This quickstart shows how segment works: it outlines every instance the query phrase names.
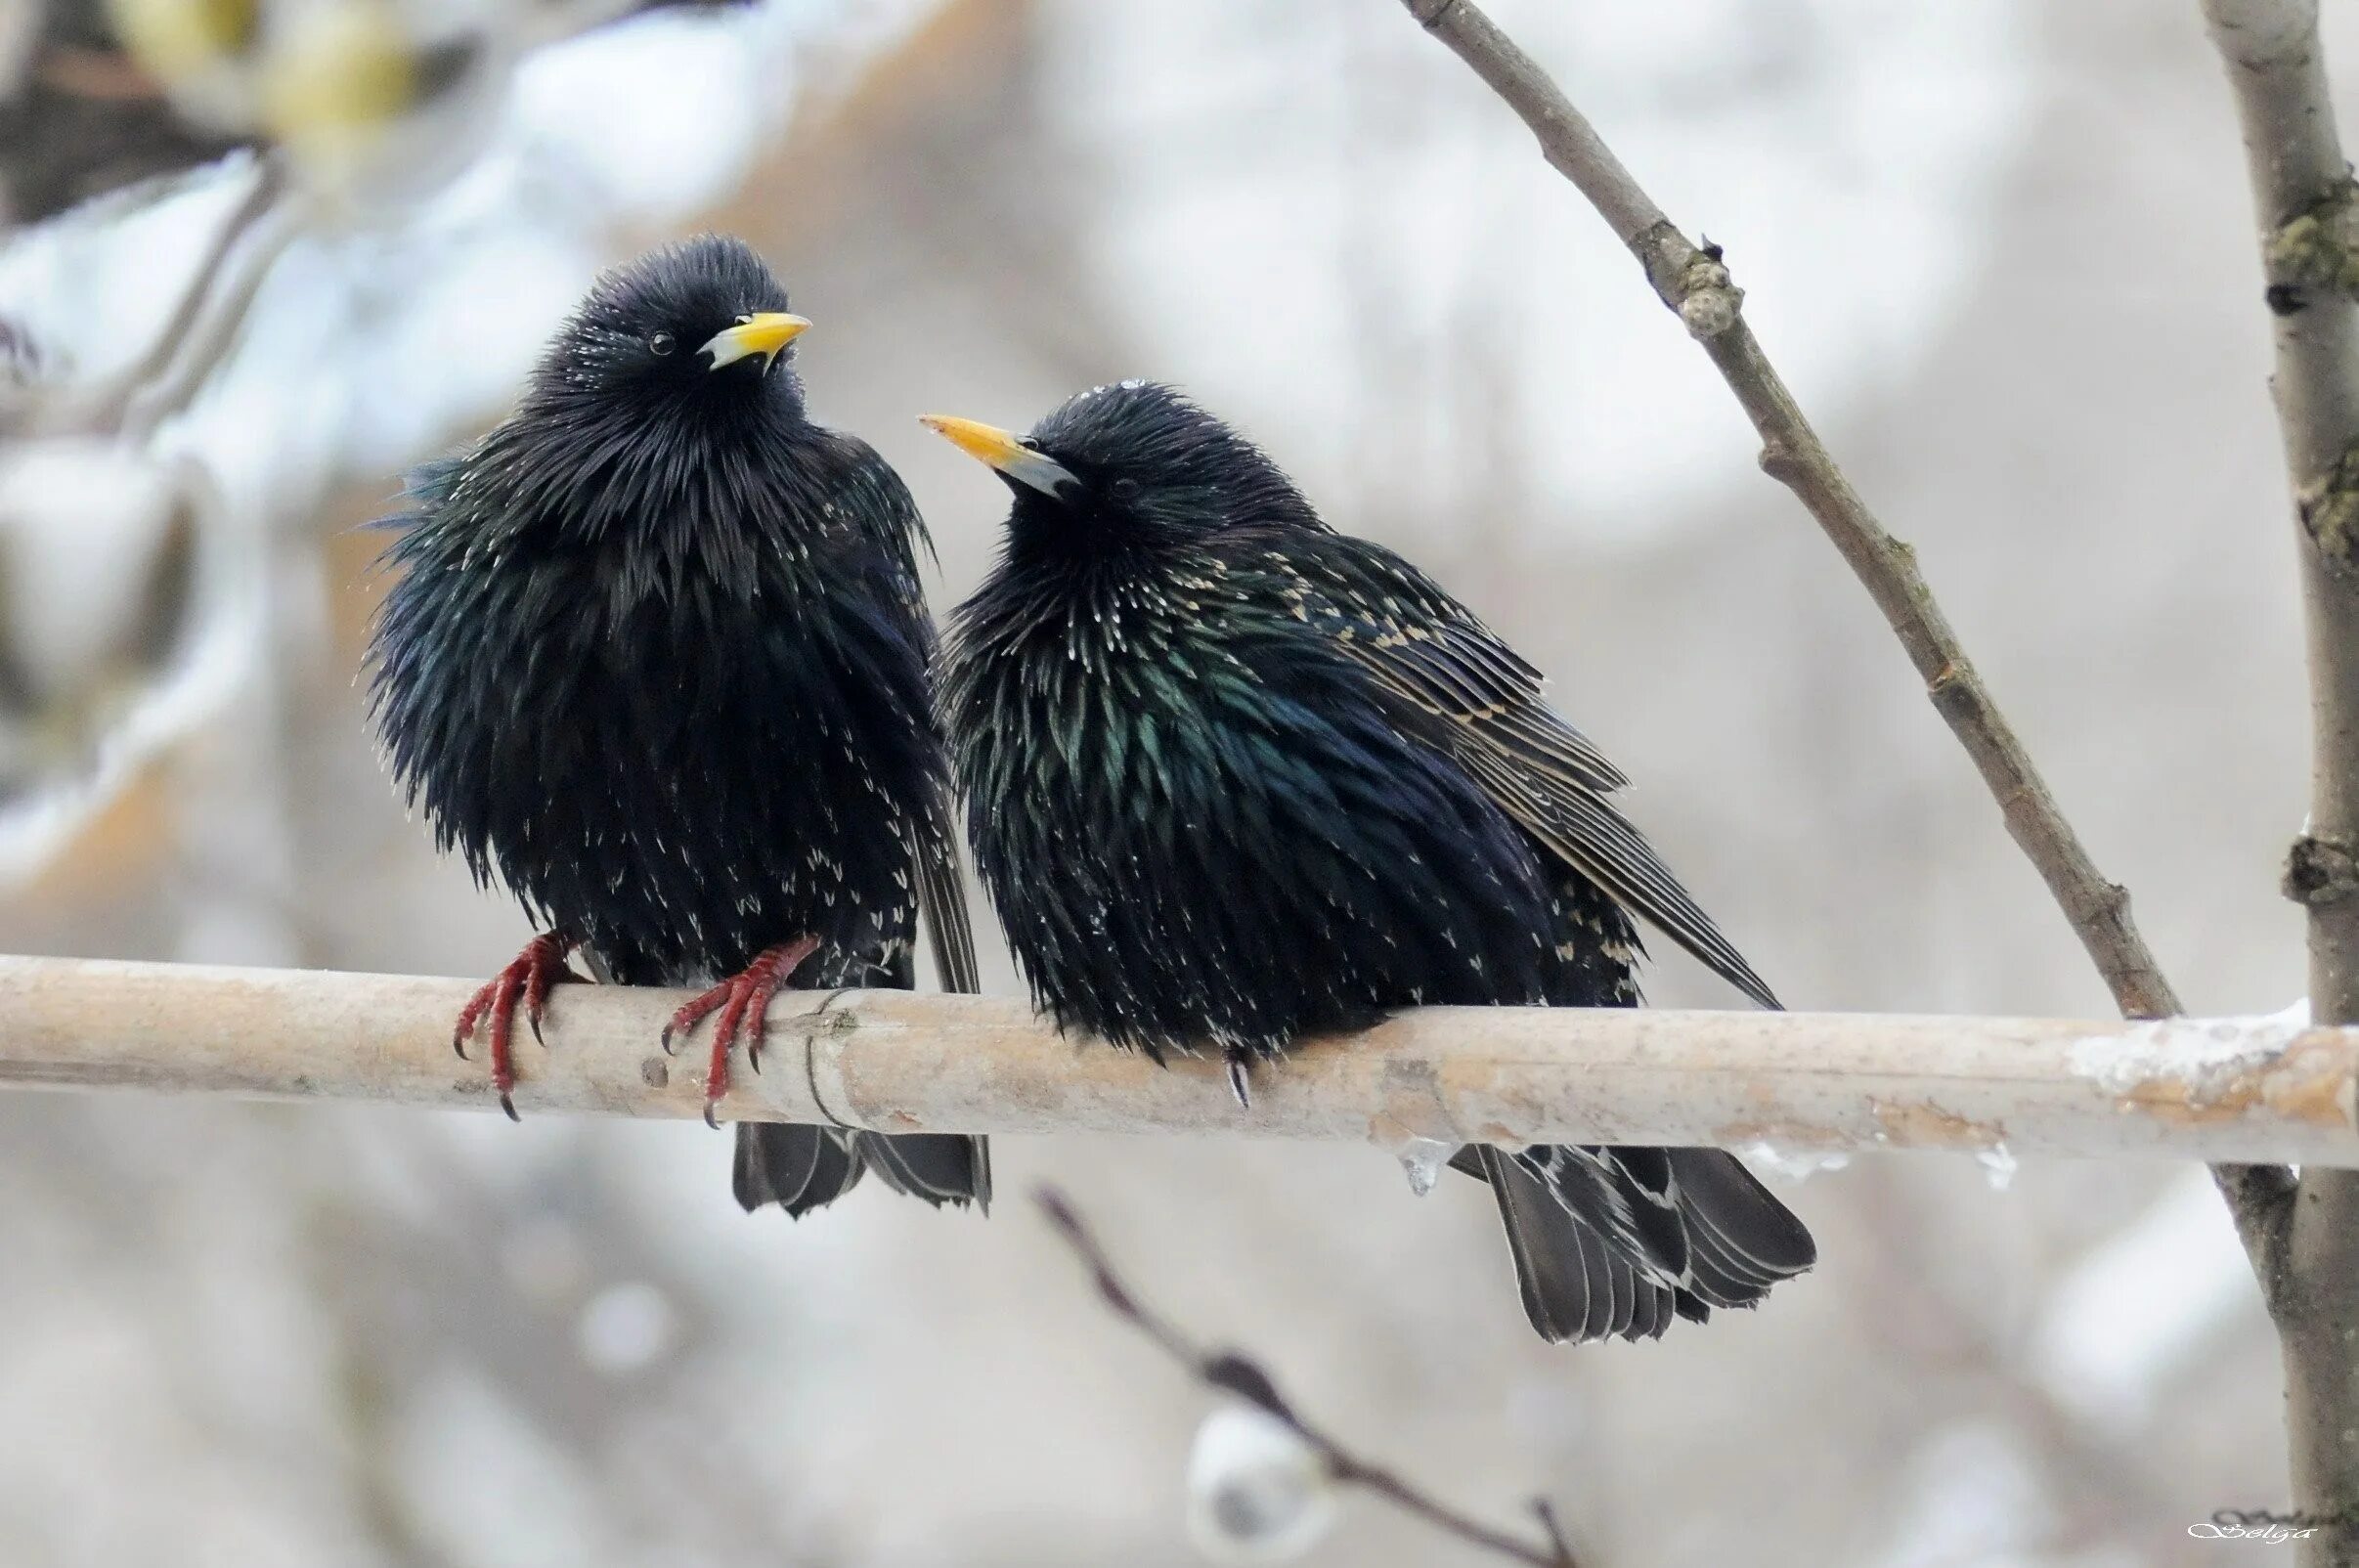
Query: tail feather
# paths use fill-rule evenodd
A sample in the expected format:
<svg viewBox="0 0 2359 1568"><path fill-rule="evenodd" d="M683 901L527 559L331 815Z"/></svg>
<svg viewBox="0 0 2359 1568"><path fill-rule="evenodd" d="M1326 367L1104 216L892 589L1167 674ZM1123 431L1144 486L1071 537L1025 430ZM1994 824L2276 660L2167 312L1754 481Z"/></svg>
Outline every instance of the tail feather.
<svg viewBox="0 0 2359 1568"><path fill-rule="evenodd" d="M777 1203L795 1218L829 1203L857 1184L865 1166L859 1146L830 1128L794 1124L738 1122L732 1191L743 1208L751 1213L766 1203Z"/></svg>
<svg viewBox="0 0 2359 1568"><path fill-rule="evenodd" d="M852 1189L869 1168L895 1190L937 1205L973 1203L986 1212L992 1191L987 1146L983 1139L955 1135L917 1134L889 1136L846 1128L779 1123L738 1123L733 1191L742 1207L751 1212L774 1202L795 1219L826 1205Z"/></svg>
<svg viewBox="0 0 2359 1568"><path fill-rule="evenodd" d="M1586 1223L1558 1188L1522 1156L1485 1146L1476 1154L1498 1203L1515 1265L1520 1294L1533 1328L1551 1342L1585 1341L1619 1335L1635 1338L1659 1335L1672 1318L1673 1291L1635 1267L1631 1248L1610 1242L1604 1216Z"/></svg>
<svg viewBox="0 0 2359 1568"><path fill-rule="evenodd" d="M1551 1341L1660 1337L1675 1316L1704 1322L1712 1309L1754 1305L1776 1284L1814 1264L1815 1247L1802 1223L1737 1162L1722 1151L1537 1146L1515 1152L1486 1147L1460 1152L1451 1164L1489 1182L1501 1210L1526 1312L1536 1331Z"/></svg>
<svg viewBox="0 0 2359 1568"><path fill-rule="evenodd" d="M1506 1228L1525 1310L1536 1330L1551 1341L1587 1337L1595 1293L1584 1249L1569 1221L1533 1178L1516 1167L1498 1150L1485 1147L1476 1151L1485 1178L1492 1187Z"/></svg>
<svg viewBox="0 0 2359 1568"><path fill-rule="evenodd" d="M862 1132L853 1134L852 1141L881 1179L896 1191L922 1199L934 1205L973 1203L979 1210L987 1212L992 1194L991 1171L987 1140L983 1137L947 1134L910 1134L888 1136Z"/></svg>
<svg viewBox="0 0 2359 1568"><path fill-rule="evenodd" d="M1809 1270L1817 1261L1814 1241L1800 1220L1778 1200L1736 1158L1719 1150L1683 1149L1671 1151L1676 1184L1693 1220L1689 1231L1696 1243L1695 1292L1713 1306L1751 1306L1778 1282Z"/></svg>

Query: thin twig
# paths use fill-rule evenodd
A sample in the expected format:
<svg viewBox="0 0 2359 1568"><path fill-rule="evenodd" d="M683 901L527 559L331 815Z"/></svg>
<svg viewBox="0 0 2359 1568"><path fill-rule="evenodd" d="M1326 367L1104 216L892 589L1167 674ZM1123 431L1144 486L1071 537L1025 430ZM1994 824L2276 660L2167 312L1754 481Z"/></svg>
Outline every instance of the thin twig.
<svg viewBox="0 0 2359 1568"><path fill-rule="evenodd" d="M1335 1481L1369 1490L1451 1536L1509 1560L1545 1568L1578 1568L1548 1502L1539 1499L1532 1504L1545 1536L1538 1545L1488 1526L1435 1500L1388 1468L1365 1459L1296 1413L1257 1363L1238 1351L1206 1352L1143 1303L1116 1272L1105 1249L1066 1197L1053 1187L1042 1187L1034 1196L1050 1222L1092 1274L1095 1285L1108 1307L1208 1386L1241 1399L1280 1422L1319 1456Z"/></svg>
<svg viewBox="0 0 2359 1568"><path fill-rule="evenodd" d="M2260 296L2274 323L2276 403L2297 523L2313 728L2310 819L2290 856L2285 888L2307 911L2311 1007L2320 1022L2359 1021L2359 255L2353 249L2359 193L2339 140L2319 31L2318 0L2202 0L2206 22L2225 65L2244 135L2265 284ZM2305 1169L2287 1223L2275 1300L2288 1382L2287 1417L2295 1509L2328 1526L2298 1545L2302 1563L2316 1565L2359 1562L2359 1181L2347 1172Z"/></svg>
<svg viewBox="0 0 2359 1568"><path fill-rule="evenodd" d="M1577 187L1639 261L1652 286L1711 357L1762 440L1761 466L1801 501L1867 589L1926 684L1928 696L1981 772L2016 844L2037 870L2126 1017L2151 1020L2181 1012L2180 1002L2131 920L2127 892L2101 874L1918 573L1913 547L1886 533L1826 449L1742 318L1741 297L1717 247L1698 248L1671 222L1547 73L1470 0L1401 0L1413 19L1459 56L1531 128L1547 160ZM2276 1284L2292 1186L2291 1173L2276 1167L2220 1166L2214 1170L2265 1292Z"/></svg>
<svg viewBox="0 0 2359 1568"><path fill-rule="evenodd" d="M40 419L42 427L86 432L127 432L137 439L154 420L133 414L143 402L153 407L153 388L189 358L191 340L209 318L220 317L218 302L227 296L222 283L239 257L253 254L244 241L283 204L287 182L279 160L267 155L254 158L247 190L215 228L172 312L138 361L102 388L73 400ZM270 247L264 261L275 259L278 247Z"/></svg>
<svg viewBox="0 0 2359 1568"><path fill-rule="evenodd" d="M183 411L209 382L239 341L253 303L275 264L302 229L297 198L286 190L275 156L265 156L257 188L228 223L174 329L163 340L164 352L154 373L132 391L122 413L121 431L129 440L145 440L166 419Z"/></svg>

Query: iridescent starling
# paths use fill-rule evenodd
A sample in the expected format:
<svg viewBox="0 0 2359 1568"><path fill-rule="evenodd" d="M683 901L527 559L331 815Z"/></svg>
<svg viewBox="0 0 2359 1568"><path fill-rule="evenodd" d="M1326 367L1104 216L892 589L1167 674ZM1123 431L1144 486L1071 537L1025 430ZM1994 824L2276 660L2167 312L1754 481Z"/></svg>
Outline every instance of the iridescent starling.
<svg viewBox="0 0 2359 1568"><path fill-rule="evenodd" d="M1415 566L1384 547L1332 531L1262 451L1166 387L1129 381L1075 397L1021 438L962 419L927 422L997 470L1015 496L1001 561L955 618L942 679L945 718L980 871L1035 994L1062 1024L1148 1053L1223 1051L1242 1096L1249 1068L1304 1036L1358 1029L1408 1004L1634 1006L1642 918L1765 1007L1775 999L1608 798L1626 777L1542 701L1540 674ZM1468 1147L1451 1160L1494 1189L1532 1325L1549 1340L1659 1335L1677 1316L1749 1304L1815 1260L1809 1232L1729 1154L1705 1148Z"/></svg>
<svg viewBox="0 0 2359 1568"><path fill-rule="evenodd" d="M545 932L465 1009L454 1044L487 1024L493 1080L510 1113L512 1017L521 1007L533 1028L573 949L614 982L711 986L677 1017L664 1044L716 1010L707 1111L726 1093L732 1041L757 1049L770 996L790 979L806 987L913 984L912 937L922 909L945 987L976 989L944 756L929 699L935 640L914 558L927 534L907 489L869 445L808 419L790 346L806 326L765 265L737 240L702 236L604 275L547 350L513 414L462 456L417 471L387 560L400 570L373 632L372 716L400 785L482 882L498 875ZM987 1202L990 1171L983 1139L741 1124L734 1190L748 1210L773 1200L798 1215L850 1190L865 1169L929 1201Z"/></svg>

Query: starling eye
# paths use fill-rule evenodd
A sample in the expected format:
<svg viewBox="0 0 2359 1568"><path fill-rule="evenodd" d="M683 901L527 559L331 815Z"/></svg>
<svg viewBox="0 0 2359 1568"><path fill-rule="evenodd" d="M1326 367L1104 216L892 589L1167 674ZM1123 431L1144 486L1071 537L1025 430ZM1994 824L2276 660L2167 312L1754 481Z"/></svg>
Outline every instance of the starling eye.
<svg viewBox="0 0 2359 1568"><path fill-rule="evenodd" d="M1109 493L1114 500L1126 503L1134 501L1138 499L1141 489L1139 482L1132 478L1124 477L1114 480L1109 488Z"/></svg>
<svg viewBox="0 0 2359 1568"><path fill-rule="evenodd" d="M650 351L659 356L671 355L677 345L674 335L668 332L659 331L646 340Z"/></svg>

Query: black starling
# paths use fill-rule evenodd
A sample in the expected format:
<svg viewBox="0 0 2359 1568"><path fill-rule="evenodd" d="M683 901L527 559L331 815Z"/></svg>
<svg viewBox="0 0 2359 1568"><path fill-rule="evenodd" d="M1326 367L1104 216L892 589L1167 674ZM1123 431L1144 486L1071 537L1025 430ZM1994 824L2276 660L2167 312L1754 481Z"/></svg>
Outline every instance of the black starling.
<svg viewBox="0 0 2359 1568"><path fill-rule="evenodd" d="M962 419L926 421L999 472L1015 496L1002 560L956 619L944 659L944 714L980 870L1036 995L1061 1023L1150 1053L1222 1049L1242 1098L1248 1068L1302 1036L1361 1028L1410 1004L1634 1006L1641 916L1765 1007L1775 998L1606 798L1626 777L1541 700L1541 675L1417 568L1383 547L1332 531L1263 452L1166 387L1130 381L1074 398L1021 438ZM1676 1314L1703 1321L1714 1307L1746 1306L1815 1260L1807 1230L1729 1154L1710 1149L1468 1147L1451 1162L1494 1188L1533 1327L1550 1340L1658 1336Z"/></svg>
<svg viewBox="0 0 2359 1568"><path fill-rule="evenodd" d="M716 1012L707 1111L726 1093L730 1043L742 1035L754 1062L769 998L782 985L913 984L912 937L922 908L944 986L977 989L943 752L929 699L934 638L914 557L927 535L905 485L867 444L809 421L788 345L807 327L768 269L742 241L708 235L605 274L544 356L515 413L462 456L416 471L387 562L401 569L373 631L372 715L399 783L482 882L498 874L546 933L479 993L460 1018L455 1045L488 1020L493 1081L511 1116L510 1023L520 1003L533 1029L572 949L617 983L712 985L664 1037ZM773 1200L798 1215L848 1191L871 1165L891 1186L936 1202L988 1202L988 1151L981 1138L740 1124L734 1189L748 1210Z"/></svg>

